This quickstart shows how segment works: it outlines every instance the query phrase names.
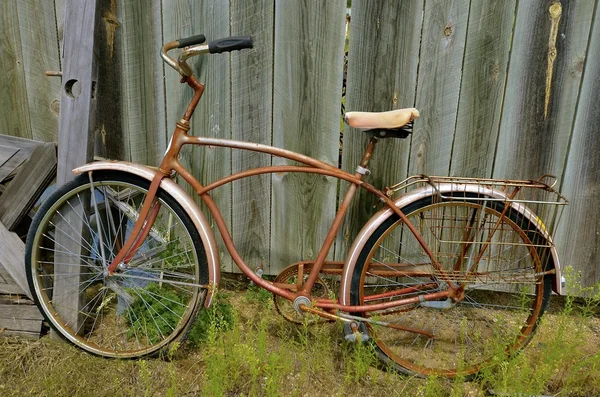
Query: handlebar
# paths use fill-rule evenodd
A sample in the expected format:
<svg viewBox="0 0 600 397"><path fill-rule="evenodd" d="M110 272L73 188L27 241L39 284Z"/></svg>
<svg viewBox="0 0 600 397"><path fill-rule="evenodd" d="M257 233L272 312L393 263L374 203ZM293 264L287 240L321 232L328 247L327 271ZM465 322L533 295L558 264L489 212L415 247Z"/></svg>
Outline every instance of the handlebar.
<svg viewBox="0 0 600 397"><path fill-rule="evenodd" d="M183 76L191 76L193 73L186 60L194 56L209 53L213 54L234 51L249 48L253 48L253 41L251 36L236 36L219 39L213 41L208 44L205 44L206 39L204 35L200 34L186 38L179 39L168 43L163 46L161 50L161 56L163 61L180 73ZM167 55L167 52L177 48L184 48L177 60Z"/></svg>

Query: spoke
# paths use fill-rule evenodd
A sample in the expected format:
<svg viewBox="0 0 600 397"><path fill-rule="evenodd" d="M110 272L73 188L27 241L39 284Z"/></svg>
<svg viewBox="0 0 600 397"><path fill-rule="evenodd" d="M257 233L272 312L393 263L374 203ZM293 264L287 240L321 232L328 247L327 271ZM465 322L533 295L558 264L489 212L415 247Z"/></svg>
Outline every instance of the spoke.
<svg viewBox="0 0 600 397"><path fill-rule="evenodd" d="M95 195L95 189L93 183L92 176L92 172L88 173L90 184L91 198L96 217L97 229L99 239L100 243L100 248L103 265L104 268L108 267L107 257L105 253L103 237L101 227L102 229L101 223L102 225L101 219L102 219L98 209L97 202Z"/></svg>
<svg viewBox="0 0 600 397"><path fill-rule="evenodd" d="M142 296L138 291L137 289L133 289L133 291L138 297L150 312L154 312L157 316L159 318L166 324L170 326L166 320L158 313L156 309L155 309L150 305L148 303ZM163 341L165 338L154 316L151 316L152 321L156 327L156 329L160 335L160 337ZM175 329L171 327L171 331ZM146 331L146 334L148 334L148 331Z"/></svg>
<svg viewBox="0 0 600 397"><path fill-rule="evenodd" d="M145 257L145 253L140 253L136 254L137 258L133 257L137 260L130 262L130 266L133 267L144 268L152 266L154 264L167 261L169 259L178 257L183 254L192 251L190 250L183 251L164 258L159 257L153 258L155 257L150 257L147 259L152 259L147 261ZM169 266L169 268L188 268L193 265L190 261L189 263L179 266Z"/></svg>
<svg viewBox="0 0 600 397"><path fill-rule="evenodd" d="M99 254L89 242L85 239L83 237L58 210L56 213L62 218L64 223L67 223L73 232L79 237L79 242L69 233L65 230L59 229L56 224L51 221L48 223L55 228L54 232L55 236L59 231L63 235L67 236L71 240L75 243L84 248L87 248L90 252L90 253L95 255L99 258ZM48 238L53 242L57 243L47 232L43 235ZM87 246L87 247L81 243L84 242Z"/></svg>
<svg viewBox="0 0 600 397"><path fill-rule="evenodd" d="M79 292L79 284L84 285L85 283L85 287L81 289L83 290L82 291L86 289L93 283L98 280L99 280L102 275L100 274L83 283L74 283L69 281L68 283ZM40 289L43 291L53 291L55 287L45 287ZM70 278L77 277L80 275L78 274L73 274L72 277L68 277L67 280ZM51 276L44 273L46 278L47 277L53 277ZM50 301L52 302L55 300L53 299ZM68 298L71 299L71 297Z"/></svg>
<svg viewBox="0 0 600 397"><path fill-rule="evenodd" d="M161 282L170 285L178 285L192 287L202 288L206 288L208 286L194 283L190 283L172 280L162 279L157 280L156 278L140 276L132 275L125 273L119 273L114 276L118 277L148 281L157 282Z"/></svg>
<svg viewBox="0 0 600 397"><path fill-rule="evenodd" d="M117 239L116 229L112 215L112 211L108 197L107 188L108 187L104 186L104 195L103 193L104 200L106 220L108 232L107 235L110 243L109 247L111 254L111 258L114 258L115 256L114 250ZM110 233L112 230L114 238L111 238Z"/></svg>
<svg viewBox="0 0 600 397"><path fill-rule="evenodd" d="M44 236L53 242L61 248L62 248L67 251L58 251L47 248L42 247L40 248L45 249L49 251L54 251L69 254L80 259L84 257L84 256L78 254L61 245L61 244L56 241L49 236L45 234L44 235ZM99 266L94 264L87 261L83 261L89 266L94 268L98 268ZM75 264L75 266L80 266L80 264L78 265Z"/></svg>

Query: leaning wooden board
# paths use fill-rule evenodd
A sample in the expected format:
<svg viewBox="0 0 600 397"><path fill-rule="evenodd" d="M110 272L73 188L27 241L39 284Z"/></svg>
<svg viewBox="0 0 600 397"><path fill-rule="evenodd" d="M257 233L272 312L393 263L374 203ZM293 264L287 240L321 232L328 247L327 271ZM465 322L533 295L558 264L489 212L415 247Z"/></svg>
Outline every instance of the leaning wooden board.
<svg viewBox="0 0 600 397"><path fill-rule="evenodd" d="M25 253L25 245L17 235L11 232L0 222L0 268L4 269L3 278L6 284L9 293L13 293L24 294L31 298L25 273L24 257ZM20 288L14 289L15 284ZM10 276L8 278L6 272Z"/></svg>
<svg viewBox="0 0 600 397"><path fill-rule="evenodd" d="M42 327L42 323L43 317L35 305L30 300L17 297L7 296L0 296L0 336L9 336L13 335L34 338L39 338Z"/></svg>
<svg viewBox="0 0 600 397"><path fill-rule="evenodd" d="M0 134L0 182L1 182L15 171L23 162L29 158L34 148L40 145L41 142Z"/></svg>
<svg viewBox="0 0 600 397"><path fill-rule="evenodd" d="M13 230L18 224L23 217L31 208L54 177L56 173L57 160L56 153L56 146L52 143L46 143L38 146L34 149L29 160L0 197L0 220L9 230Z"/></svg>

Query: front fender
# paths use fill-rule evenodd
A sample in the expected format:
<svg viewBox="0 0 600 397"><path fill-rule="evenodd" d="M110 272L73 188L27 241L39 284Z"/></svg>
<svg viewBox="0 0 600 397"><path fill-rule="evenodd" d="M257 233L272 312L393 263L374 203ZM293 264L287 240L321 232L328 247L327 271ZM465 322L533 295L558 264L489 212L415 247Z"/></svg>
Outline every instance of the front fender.
<svg viewBox="0 0 600 397"><path fill-rule="evenodd" d="M178 185L172 180L168 178L164 178L161 182L160 187L174 198L182 207L189 216L197 229L200 235L206 253L209 277L209 283L218 287L220 280L220 262L214 234L205 216L187 193ZM157 171L142 165L121 161L99 161L86 164L73 170L74 174L80 174L88 172L101 170L118 171L130 173L151 181L157 172ZM211 305L213 297L213 288L209 288L205 304L206 308Z"/></svg>
<svg viewBox="0 0 600 397"><path fill-rule="evenodd" d="M394 211L386 207L375 214L363 227L355 239L347 254L340 286L340 300L343 305L350 305L350 287L353 272L360 253L371 235L386 219L393 215ZM497 190L483 187L479 185L441 183L436 185L435 189L431 186L425 186L410 192L395 200L395 207L402 208L423 198L435 195L458 191L483 195L497 200L507 200L505 193ZM534 224L550 244L550 248L555 270L555 276L553 284L553 289L557 294L562 295L564 284L560 264L555 245L542 222L531 210L521 203L512 202L511 206Z"/></svg>

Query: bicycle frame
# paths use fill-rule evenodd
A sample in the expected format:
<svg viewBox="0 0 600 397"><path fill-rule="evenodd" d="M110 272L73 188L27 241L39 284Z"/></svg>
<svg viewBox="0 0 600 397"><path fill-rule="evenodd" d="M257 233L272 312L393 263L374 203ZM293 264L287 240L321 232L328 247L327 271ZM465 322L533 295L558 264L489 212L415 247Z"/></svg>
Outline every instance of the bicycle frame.
<svg viewBox="0 0 600 397"><path fill-rule="evenodd" d="M354 306L347 303L347 299L340 297L339 301L323 298L313 299L311 292L320 272L326 267L330 270L335 267L335 273L342 273L348 262L329 262L325 260L359 187L376 196L390 210L396 213L413 234L425 253L431 260L431 264L443 278L445 273L421 235L393 200L380 190L362 180L377 141L376 137L370 140L356 172L352 174L326 163L295 152L266 145L240 141L192 136L188 135L190 119L203 93L204 87L193 75L181 79L193 88L195 93L184 115L177 125L159 169L152 178L152 182L138 219L131 234L109 267L109 274L115 272L119 264L128 260L144 241L152 226L156 210L151 210L157 190L165 178L177 173L189 184L201 198L211 213L232 259L244 274L257 285L277 295L292 301L301 298L299 308L327 318L341 319L328 311L339 310L350 313L382 310L425 301L456 297L462 291L448 278L448 290L414 297L368 305ZM221 213L209 193L216 188L240 179L257 175L288 172L309 173L333 177L350 183L315 261L303 262L312 264L307 280L297 290L263 279L254 272L241 256L237 250ZM203 186L178 160L178 156L183 146L190 145L221 147L259 152L294 161L304 165L298 166L287 165L262 167L236 173ZM217 250L213 235L208 251ZM217 252L206 252L214 258L218 258ZM210 281L218 281L218 275L214 275ZM318 309L309 308L310 302ZM83 167L77 171L83 172L87 169ZM213 273L220 271L213 268Z"/></svg>

